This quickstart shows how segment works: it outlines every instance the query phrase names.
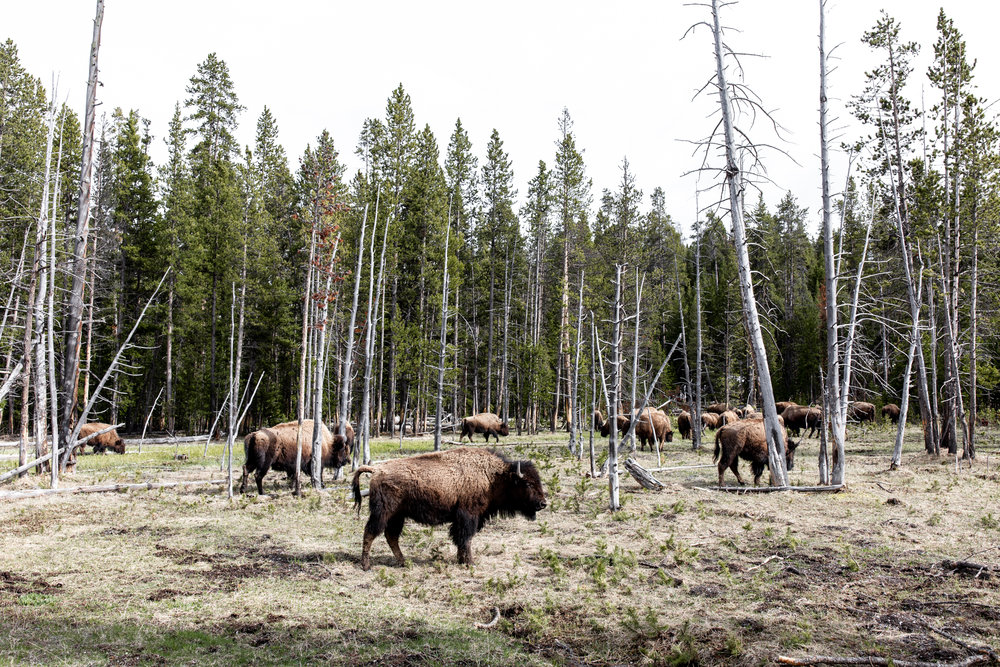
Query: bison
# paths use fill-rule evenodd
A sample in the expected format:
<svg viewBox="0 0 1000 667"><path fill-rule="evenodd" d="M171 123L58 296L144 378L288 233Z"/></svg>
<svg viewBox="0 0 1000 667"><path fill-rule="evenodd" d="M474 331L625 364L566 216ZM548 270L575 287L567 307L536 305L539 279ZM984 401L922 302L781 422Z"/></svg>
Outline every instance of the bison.
<svg viewBox="0 0 1000 667"><path fill-rule="evenodd" d="M719 426L723 426L728 425L734 423L739 420L739 417L734 410L727 410L719 415Z"/></svg>
<svg viewBox="0 0 1000 667"><path fill-rule="evenodd" d="M892 403L884 405L881 411L882 418L888 417L891 420L893 424L897 424L900 417L900 407Z"/></svg>
<svg viewBox="0 0 1000 667"><path fill-rule="evenodd" d="M747 404L740 408L736 408L734 411L740 419L745 419L750 417L756 413L756 409L751 405Z"/></svg>
<svg viewBox="0 0 1000 667"><path fill-rule="evenodd" d="M630 423L629 417L621 414L619 414L616 419L618 434L624 434L629 427ZM607 437L609 436L611 427L611 422L610 418L602 423L599 429L602 436Z"/></svg>
<svg viewBox="0 0 1000 667"><path fill-rule="evenodd" d="M704 408L705 411L710 413L721 414L731 409L729 405L720 403L711 404Z"/></svg>
<svg viewBox="0 0 1000 667"><path fill-rule="evenodd" d="M821 408L792 405L787 408L781 415L788 430L793 432L796 436L800 435L800 431L807 428L809 429L809 437L812 437L821 428L822 422L822 412Z"/></svg>
<svg viewBox="0 0 1000 667"><path fill-rule="evenodd" d="M702 423L703 427L715 430L719 428L720 424L720 414L706 412L702 414Z"/></svg>
<svg viewBox="0 0 1000 667"><path fill-rule="evenodd" d="M112 430L93 438L83 445L78 445L73 454L84 451L87 444L91 445L94 453L99 454L109 450L119 454L125 454L125 446L124 442L118 435L116 430ZM110 424L99 422L92 422L83 425L80 429L78 438L80 439L110 427Z"/></svg>
<svg viewBox="0 0 1000 667"><path fill-rule="evenodd" d="M678 430L682 439L691 439L691 414L687 411L682 411L677 418L677 422Z"/></svg>
<svg viewBox="0 0 1000 667"><path fill-rule="evenodd" d="M430 453L387 461L376 466L360 466L354 474L352 485L356 508L359 514L361 505L360 475L372 473L369 488L369 517L364 532L361 565L363 570L370 569L370 549L373 541L383 532L399 566L405 563L399 545L399 538L406 518L429 526L451 522L450 535L457 548L458 563L472 565L471 540L492 517L520 514L534 521L537 512L547 507L545 493L536 467L528 460L512 461L493 451L463 447L447 451Z"/></svg>
<svg viewBox="0 0 1000 667"><path fill-rule="evenodd" d="M799 405L793 401L782 401L780 402L775 403L776 414L780 415L789 407Z"/></svg>
<svg viewBox="0 0 1000 667"><path fill-rule="evenodd" d="M739 458L750 462L754 478L754 485L757 486L764 469L769 467L768 451L763 420L745 420L721 428L716 435L713 460L718 462L718 485L722 486L726 468L731 469L740 485L746 485L738 470ZM785 443L785 452L787 470L793 469L794 453L798 443L788 439L786 430L782 427L782 436Z"/></svg>
<svg viewBox="0 0 1000 667"><path fill-rule="evenodd" d="M480 413L473 416L467 417L462 420L462 431L459 439L460 443L463 437L468 436L471 444L474 433L484 433L487 443L491 434L499 443L499 435L509 436L509 428L506 422L502 422L497 414L490 413Z"/></svg>
<svg viewBox="0 0 1000 667"><path fill-rule="evenodd" d="M635 436L639 440L641 448L645 449L648 443L651 452L655 443L658 448L663 442L672 442L672 429L669 417L666 413L654 408L646 408L635 427Z"/></svg>
<svg viewBox="0 0 1000 667"><path fill-rule="evenodd" d="M876 410L874 404L866 402L856 401L850 403L848 410L848 419L864 423L865 421L874 422L876 414Z"/></svg>
<svg viewBox="0 0 1000 667"><path fill-rule="evenodd" d="M245 439L245 449L246 461L243 467L240 489L241 494L245 493L249 473L254 472L258 493L264 495L262 481L270 469L285 472L291 485L294 479L296 452L296 442L298 435L298 420L283 423L248 434ZM332 434L325 424L321 424L322 448L322 468L340 468L349 461L350 449L344 437ZM303 420L301 440L301 471L308 471L311 465L313 428L313 420Z"/></svg>

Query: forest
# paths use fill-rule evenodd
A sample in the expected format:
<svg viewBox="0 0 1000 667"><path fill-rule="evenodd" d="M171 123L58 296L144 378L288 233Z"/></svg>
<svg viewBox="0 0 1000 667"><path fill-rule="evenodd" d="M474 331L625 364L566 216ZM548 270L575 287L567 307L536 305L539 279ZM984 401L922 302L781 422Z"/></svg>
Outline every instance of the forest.
<svg viewBox="0 0 1000 667"><path fill-rule="evenodd" d="M1000 129L959 26L941 8L933 44L906 41L906 27L885 11L859 39L875 64L843 100L852 124L844 125L829 109L825 0L819 0L818 199L790 191L770 207L760 187L774 148L750 128L777 124L752 89L719 18L729 5L711 0L688 36L713 46L703 91L715 107L703 139L690 138L699 158L696 211L669 211L663 187L644 193L626 157L614 186L595 188L570 108L559 112L522 193L500 131L476 147L460 117L440 139L420 118L403 81L387 94L384 116L365 119L354 137L335 137L319 126L310 145L286 148L271 109L246 109L224 57L207 53L177 96L168 128L155 129L142 108L102 108L99 62L104 1L97 0L84 115L22 63L15 37L0 43L0 476L0 495L0 655L14 664L795 664L950 665L998 664L997 459L1000 425ZM257 469L257 493L245 491L259 448L282 421L298 426L284 480ZM489 502L478 516L457 500L443 510L426 498L460 496L488 476ZM435 487L400 502L410 514L378 519L390 494ZM256 117L253 145L236 142L241 117ZM925 72L913 65L921 48L934 53ZM843 182L830 182L831 163L848 165ZM428 461L462 461L429 474ZM449 532L416 526L454 521ZM458 432L486 425L466 444ZM791 409L814 416L795 427ZM362 531L364 495L372 518ZM361 166L350 174L343 150Z"/></svg>

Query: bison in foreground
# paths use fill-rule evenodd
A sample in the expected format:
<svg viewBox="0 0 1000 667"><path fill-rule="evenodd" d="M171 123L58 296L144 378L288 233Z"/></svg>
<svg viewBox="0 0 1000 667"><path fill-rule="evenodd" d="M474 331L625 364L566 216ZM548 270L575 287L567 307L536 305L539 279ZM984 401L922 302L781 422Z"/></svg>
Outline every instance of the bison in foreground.
<svg viewBox="0 0 1000 667"><path fill-rule="evenodd" d="M757 486L764 469L769 467L768 451L763 420L745 420L724 427L717 432L713 460L718 462L718 485L722 486L726 468L731 469L740 485L746 484L737 469L740 457L750 463L754 478L754 485ZM785 450L786 466L789 471L793 468L794 452L798 443L789 440L783 427L782 436L785 442Z"/></svg>
<svg viewBox="0 0 1000 667"><path fill-rule="evenodd" d="M383 532L399 566L405 562L399 546L399 538L406 518L429 526L451 522L450 535L457 548L458 563L473 564L471 540L487 521L496 516L512 516L518 513L533 521L536 513L546 507L546 499L538 471L530 461L512 461L495 452L465 447L447 451L430 453L387 461L376 466L360 466L354 474L352 488L358 513L361 506L360 475L372 472L369 488L369 518L364 531L361 565L363 570L370 569L370 549L373 541Z"/></svg>
<svg viewBox="0 0 1000 667"><path fill-rule="evenodd" d="M813 434L819 431L822 426L822 411L820 408L792 405L787 408L781 415L788 430L793 432L796 436L800 435L801 430L809 429L809 437L813 437Z"/></svg>
<svg viewBox="0 0 1000 667"><path fill-rule="evenodd" d="M863 423L867 421L874 423L876 412L875 405L868 402L855 401L850 403L847 414L849 419Z"/></svg>
<svg viewBox="0 0 1000 667"><path fill-rule="evenodd" d="M245 437L245 448L246 460L243 469L239 493L245 493L249 473L254 472L258 493L264 495L262 481L270 469L285 472L291 485L294 481L298 421L294 420L250 433ZM339 435L333 436L325 424L321 424L322 456L322 468L340 468L349 462L350 451L345 438ZM313 420L303 420L301 440L301 471L310 470L312 453Z"/></svg>
<svg viewBox="0 0 1000 667"><path fill-rule="evenodd" d="M112 430L93 438L83 445L78 445L75 451L83 451L88 444L91 445L94 453L99 454L109 450L119 454L125 454L125 446L124 442L118 435L116 430ZM83 425L80 429L78 438L80 439L110 427L110 424L99 422L92 422Z"/></svg>
<svg viewBox="0 0 1000 667"><path fill-rule="evenodd" d="M509 426L499 418L496 414L490 413L480 413L473 416L467 417L462 420L462 428L459 442L467 435L471 444L474 433L484 433L487 443L491 434L499 443L499 435L509 436Z"/></svg>
<svg viewBox="0 0 1000 667"><path fill-rule="evenodd" d="M893 424L898 424L901 412L899 406L892 403L884 405L881 411L882 418L888 417L891 420Z"/></svg>

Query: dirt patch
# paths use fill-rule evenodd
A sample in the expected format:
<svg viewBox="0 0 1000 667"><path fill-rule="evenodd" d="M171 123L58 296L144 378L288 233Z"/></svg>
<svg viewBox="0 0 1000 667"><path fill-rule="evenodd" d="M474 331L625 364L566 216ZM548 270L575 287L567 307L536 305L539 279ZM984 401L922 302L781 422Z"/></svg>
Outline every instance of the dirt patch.
<svg viewBox="0 0 1000 667"><path fill-rule="evenodd" d="M0 571L0 606L17 602L22 596L34 594L41 595L50 595L63 593L63 583L51 583L40 577L29 577L6 571Z"/></svg>

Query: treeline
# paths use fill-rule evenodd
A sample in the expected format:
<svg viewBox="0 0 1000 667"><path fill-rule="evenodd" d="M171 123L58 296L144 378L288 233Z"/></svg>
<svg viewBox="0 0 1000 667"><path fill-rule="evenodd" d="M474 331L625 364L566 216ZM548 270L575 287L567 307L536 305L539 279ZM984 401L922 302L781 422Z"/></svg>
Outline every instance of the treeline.
<svg viewBox="0 0 1000 667"><path fill-rule="evenodd" d="M442 330L445 331L445 411L457 416L493 410L528 432L564 426L580 342L580 399L590 405L593 327L607 340L616 263L626 265L625 310L640 317L623 328L625 395L635 385L640 396L675 341L681 341L658 386L655 402L689 400L696 358L695 333L701 327L705 402L756 403L755 369L744 325L732 238L726 222L709 210L697 221L673 219L661 188L643 194L626 158L616 186L595 192L567 109L553 123L554 153L541 152L525 194L515 191L513 169L499 131L477 148L458 119L445 144L418 117L402 84L388 95L384 117L365 120L353 149L362 167L347 175L333 138L319 127L316 141L290 160L280 142L278 121L266 107L257 115L255 144L240 147L233 138L243 108L225 62L211 53L193 74L163 139L155 139L140 110L117 109L99 122L81 357L80 397L86 400L165 274L166 278L98 409L102 420L140 430L155 402L153 426L170 431L205 432L228 399L231 358L239 360L243 386L264 374L243 430L296 416L304 314L311 319L306 340L310 359L325 358L321 379L326 420L343 413L359 422L369 326L372 330L370 421L377 432L394 432L401 413L421 426L434 417ZM852 175L836 206L839 276L861 275L850 396L862 400L899 403L910 344L910 312L901 256L911 251L920 280L920 344L929 385L928 405L949 446L947 412L939 407L955 391L993 409L1000 399L995 285L998 279L996 127L972 84L974 67L958 31L942 12L927 84L942 100L921 113L903 97L915 45L901 42L899 24L885 15L864 39L880 64L855 88L851 109L870 131L839 157L852 162ZM4 381L25 353L24 327L36 259L35 239L44 188L47 119L54 119L55 135L48 203L56 224L56 268L72 254L80 164L80 122L71 109L50 109L51 92L20 64L14 42L0 47L0 258L6 306L0 344ZM761 200L745 202L749 249L776 398L819 402L825 358L823 246L809 231L817 205L788 193L773 211ZM24 400L14 390L1 407L0 430L18 434ZM842 280L838 304L849 321L853 280ZM313 290L304 309L311 240L315 239ZM167 161L154 165L149 146L166 141ZM361 303L351 329L352 299L359 266ZM57 300L64 298L70 277L62 270L56 276ZM442 329L442 293L447 260L448 321ZM345 367L351 372L348 406L340 405ZM696 266L700 266L701 312L695 306ZM315 323L324 305L329 317L323 336ZM902 218L908 245L904 252L896 228ZM342 364L351 337L353 364Z"/></svg>

